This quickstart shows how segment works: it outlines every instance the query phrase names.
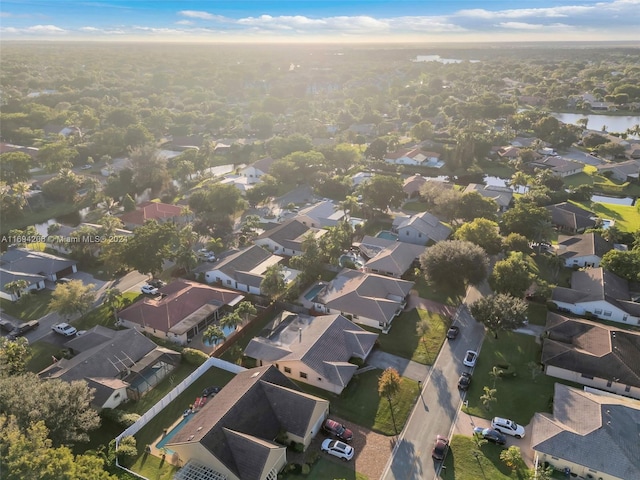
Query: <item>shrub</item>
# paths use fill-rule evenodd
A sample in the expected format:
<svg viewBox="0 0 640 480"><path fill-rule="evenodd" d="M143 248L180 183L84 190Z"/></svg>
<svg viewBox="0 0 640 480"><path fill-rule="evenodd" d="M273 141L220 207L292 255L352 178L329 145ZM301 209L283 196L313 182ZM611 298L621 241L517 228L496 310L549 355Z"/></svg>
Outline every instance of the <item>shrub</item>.
<svg viewBox="0 0 640 480"><path fill-rule="evenodd" d="M140 415L133 413L128 413L121 410L116 409L104 408L100 413L102 418L113 422L124 428L128 427L135 423L140 417Z"/></svg>
<svg viewBox="0 0 640 480"><path fill-rule="evenodd" d="M138 455L136 444L136 439L132 436L127 436L120 441L117 453L118 462L124 466L131 466L135 461Z"/></svg>
<svg viewBox="0 0 640 480"><path fill-rule="evenodd" d="M297 442L296 442L292 440L290 443L290 447L294 452L301 453L304 451L304 444Z"/></svg>
<svg viewBox="0 0 640 480"><path fill-rule="evenodd" d="M311 470L311 468L309 464L305 463L302 467L301 471L302 475L306 475L305 476L309 474Z"/></svg>
<svg viewBox="0 0 640 480"><path fill-rule="evenodd" d="M308 464L310 465L314 465L319 460L321 456L319 452L314 450L310 453L309 454L306 459Z"/></svg>
<svg viewBox="0 0 640 480"><path fill-rule="evenodd" d="M360 358L356 357L351 357L348 362L357 366L359 367L357 368L362 368L365 364L364 360Z"/></svg>
<svg viewBox="0 0 640 480"><path fill-rule="evenodd" d="M208 359L208 355L203 352L202 351L190 348L185 348L182 352L182 357L184 361L191 365L200 366Z"/></svg>

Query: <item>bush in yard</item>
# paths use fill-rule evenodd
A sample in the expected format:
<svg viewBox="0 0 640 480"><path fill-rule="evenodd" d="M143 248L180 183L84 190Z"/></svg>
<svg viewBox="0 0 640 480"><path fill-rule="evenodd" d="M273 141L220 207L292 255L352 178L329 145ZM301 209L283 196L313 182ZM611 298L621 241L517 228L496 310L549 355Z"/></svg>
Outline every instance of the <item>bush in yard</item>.
<svg viewBox="0 0 640 480"><path fill-rule="evenodd" d="M184 361L191 365L200 366L209 358L208 355L203 352L202 351L190 348L185 348L182 352L182 357Z"/></svg>
<svg viewBox="0 0 640 480"><path fill-rule="evenodd" d="M309 464L305 463L302 467L301 471L302 475L306 475L305 476L309 474L311 470L311 468Z"/></svg>
<svg viewBox="0 0 640 480"><path fill-rule="evenodd" d="M133 413L128 413L121 410L115 409L105 408L100 412L101 418L109 420L115 423L124 428L127 428L135 423L140 417L140 415Z"/></svg>
<svg viewBox="0 0 640 480"><path fill-rule="evenodd" d="M307 457L306 459L308 464L310 465L314 465L320 458L320 453L317 451L312 451Z"/></svg>
<svg viewBox="0 0 640 480"><path fill-rule="evenodd" d="M304 451L304 444L297 442L296 442L292 440L290 443L290 447L294 452L301 453Z"/></svg>
<svg viewBox="0 0 640 480"><path fill-rule="evenodd" d="M120 465L127 466L131 466L135 461L138 455L137 450L135 437L131 436L127 436L122 439L119 444L117 452L117 458Z"/></svg>

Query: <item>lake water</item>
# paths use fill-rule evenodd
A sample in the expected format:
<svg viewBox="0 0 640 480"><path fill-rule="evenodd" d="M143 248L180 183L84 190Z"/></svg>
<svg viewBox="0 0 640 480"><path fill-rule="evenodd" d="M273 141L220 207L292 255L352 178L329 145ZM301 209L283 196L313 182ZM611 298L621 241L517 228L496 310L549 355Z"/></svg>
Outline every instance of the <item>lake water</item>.
<svg viewBox="0 0 640 480"><path fill-rule="evenodd" d="M588 122L587 129L600 131L605 124L608 132L622 133L634 126L640 124L640 116L616 116L610 115L588 114L588 115L569 113L550 113L556 118L564 123L575 125L578 125L577 121L584 118L588 118Z"/></svg>
<svg viewBox="0 0 640 480"><path fill-rule="evenodd" d="M57 223L74 227L79 225L84 219L90 209L86 206L84 209L54 218L50 219L45 222L35 224L35 228L39 235L46 236L48 235L48 227L53 224Z"/></svg>
<svg viewBox="0 0 640 480"><path fill-rule="evenodd" d="M456 59L443 58L438 55L418 55L412 62L437 62L445 64L455 64L464 62L466 60ZM469 60L470 63L479 63L479 60Z"/></svg>
<svg viewBox="0 0 640 480"><path fill-rule="evenodd" d="M592 202L604 203L628 206L634 206L635 199L631 197L614 197L598 195L594 195L590 198Z"/></svg>

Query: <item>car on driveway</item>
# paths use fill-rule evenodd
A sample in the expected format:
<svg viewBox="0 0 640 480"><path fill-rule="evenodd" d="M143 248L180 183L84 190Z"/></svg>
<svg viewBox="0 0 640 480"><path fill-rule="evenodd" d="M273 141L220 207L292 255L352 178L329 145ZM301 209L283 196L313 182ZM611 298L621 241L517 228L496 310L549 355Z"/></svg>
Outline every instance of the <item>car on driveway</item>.
<svg viewBox="0 0 640 480"><path fill-rule="evenodd" d="M468 350L465 355L463 362L464 365L470 367L474 367L476 363L478 355L477 351Z"/></svg>
<svg viewBox="0 0 640 480"><path fill-rule="evenodd" d="M500 445L506 445L506 436L496 430L489 428L475 427L473 431L475 435L479 437L487 440L493 443Z"/></svg>
<svg viewBox="0 0 640 480"><path fill-rule="evenodd" d="M13 340L19 337L24 335L30 331L36 329L39 325L38 320L30 320L32 321L25 322L17 326L11 331L7 337L8 339Z"/></svg>
<svg viewBox="0 0 640 480"><path fill-rule="evenodd" d="M460 329L458 326L452 326L448 329L446 337L451 340L456 338L459 335Z"/></svg>
<svg viewBox="0 0 640 480"><path fill-rule="evenodd" d="M353 437L353 432L344 425L334 420L330 419L326 419L322 427L325 432L334 436L346 442L350 442Z"/></svg>
<svg viewBox="0 0 640 480"><path fill-rule="evenodd" d="M472 376L471 374L467 372L463 372L459 378L458 383L458 389L464 391L468 390L471 382Z"/></svg>
<svg viewBox="0 0 640 480"><path fill-rule="evenodd" d="M519 425L511 420L499 417L494 417L491 422L491 427L499 432L519 438L523 438L525 435L525 430L523 426Z"/></svg>
<svg viewBox="0 0 640 480"><path fill-rule="evenodd" d="M160 288L164 287L166 284L165 282L159 279L152 279L147 282L147 284L159 289Z"/></svg>
<svg viewBox="0 0 640 480"><path fill-rule="evenodd" d="M70 278L64 277L62 278L60 278L55 281L56 284L64 284L68 283L72 281Z"/></svg>
<svg viewBox="0 0 640 480"><path fill-rule="evenodd" d="M141 292L144 294L157 295L158 293L158 288L151 286L153 285L146 284L141 287Z"/></svg>
<svg viewBox="0 0 640 480"><path fill-rule="evenodd" d="M323 441L321 446L321 450L339 458L345 461L351 460L354 455L354 449L350 446L343 442L337 440L327 439Z"/></svg>
<svg viewBox="0 0 640 480"><path fill-rule="evenodd" d="M443 461L446 455L449 446L449 442L447 438L441 435L437 435L434 447L432 451L432 459L439 461Z"/></svg>
<svg viewBox="0 0 640 480"><path fill-rule="evenodd" d="M2 318L0 318L0 332L5 332L7 333L12 331L15 327L15 325L10 321L6 319Z"/></svg>
<svg viewBox="0 0 640 480"><path fill-rule="evenodd" d="M72 336L76 334L77 333L77 329L69 324L67 323L58 323L60 324L55 324L52 326L52 330L56 333L60 334L64 336Z"/></svg>

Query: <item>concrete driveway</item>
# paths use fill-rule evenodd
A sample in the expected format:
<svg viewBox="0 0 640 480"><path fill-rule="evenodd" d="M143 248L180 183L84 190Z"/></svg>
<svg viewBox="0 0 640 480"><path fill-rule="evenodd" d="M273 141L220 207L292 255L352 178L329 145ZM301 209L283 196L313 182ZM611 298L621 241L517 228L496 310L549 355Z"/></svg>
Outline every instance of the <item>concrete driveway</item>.
<svg viewBox="0 0 640 480"><path fill-rule="evenodd" d="M423 382L429 373L430 367L401 357L384 352L377 349L371 353L367 359L367 364L383 370L389 367L395 368L401 376L409 378L413 380Z"/></svg>

